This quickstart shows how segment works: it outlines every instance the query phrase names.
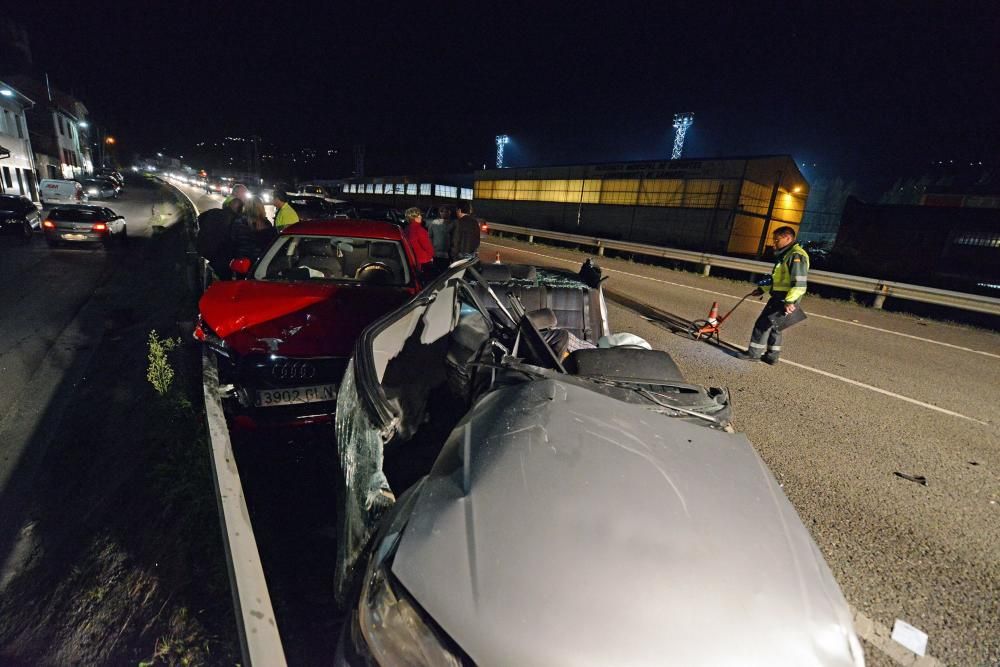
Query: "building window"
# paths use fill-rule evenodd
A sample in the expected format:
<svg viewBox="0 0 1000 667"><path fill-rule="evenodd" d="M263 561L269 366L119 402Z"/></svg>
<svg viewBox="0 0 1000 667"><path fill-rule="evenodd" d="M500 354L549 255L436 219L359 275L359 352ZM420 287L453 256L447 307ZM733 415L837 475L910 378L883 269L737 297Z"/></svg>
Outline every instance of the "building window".
<svg viewBox="0 0 1000 667"><path fill-rule="evenodd" d="M435 195L441 197L458 198L458 191L457 187L453 186L439 185L435 185Z"/></svg>
<svg viewBox="0 0 1000 667"><path fill-rule="evenodd" d="M11 111L4 109L3 114L3 122L0 126L0 132L5 133L11 133L10 130L12 124L11 121Z"/></svg>
<svg viewBox="0 0 1000 667"><path fill-rule="evenodd" d="M366 193L370 194L374 193L374 184L370 183L365 185L365 189Z"/></svg>
<svg viewBox="0 0 1000 667"><path fill-rule="evenodd" d="M414 184L406 184L406 195L417 195L417 184Z"/></svg>
<svg viewBox="0 0 1000 667"><path fill-rule="evenodd" d="M57 116L58 125L59 129L60 135L65 136L65 130L62 117L61 116Z"/></svg>
<svg viewBox="0 0 1000 667"><path fill-rule="evenodd" d="M639 179L603 179L601 188L600 201L601 204L627 205L635 205L638 199Z"/></svg>
<svg viewBox="0 0 1000 667"><path fill-rule="evenodd" d="M952 243L956 245L962 245L978 247L995 248L1000 248L1000 233L978 232L958 232L953 239Z"/></svg>
<svg viewBox="0 0 1000 667"><path fill-rule="evenodd" d="M430 184L420 184L419 189L419 194L422 196L427 196L431 195L432 185Z"/></svg>
<svg viewBox="0 0 1000 667"><path fill-rule="evenodd" d="M18 138L24 139L24 133L21 116L15 113L14 117L17 133Z"/></svg>
<svg viewBox="0 0 1000 667"><path fill-rule="evenodd" d="M383 184L381 183L375 183L374 186L374 194L379 194L379 195L383 194Z"/></svg>
<svg viewBox="0 0 1000 667"><path fill-rule="evenodd" d="M460 198L466 200L473 200L473 188L460 188Z"/></svg>
<svg viewBox="0 0 1000 667"><path fill-rule="evenodd" d="M5 182L7 188L13 188L13 183L10 168L5 166L3 169L3 173Z"/></svg>
<svg viewBox="0 0 1000 667"><path fill-rule="evenodd" d="M394 185L394 194L401 195L405 194L405 184L398 183Z"/></svg>
<svg viewBox="0 0 1000 667"><path fill-rule="evenodd" d="M18 183L19 192L23 197L27 192L24 183L22 175L22 170L18 168L15 169Z"/></svg>

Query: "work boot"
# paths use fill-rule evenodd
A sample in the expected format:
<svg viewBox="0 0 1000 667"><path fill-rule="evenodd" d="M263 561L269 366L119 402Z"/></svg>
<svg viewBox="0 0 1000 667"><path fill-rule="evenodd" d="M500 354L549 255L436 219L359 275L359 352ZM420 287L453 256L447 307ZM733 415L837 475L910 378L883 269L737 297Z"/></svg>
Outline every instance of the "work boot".
<svg viewBox="0 0 1000 667"><path fill-rule="evenodd" d="M768 353L761 356L761 361L770 365L775 365L779 363L779 356L776 354L772 354Z"/></svg>
<svg viewBox="0 0 1000 667"><path fill-rule="evenodd" d="M739 359L753 362L761 360L761 357L753 354L747 351L738 351L735 356Z"/></svg>

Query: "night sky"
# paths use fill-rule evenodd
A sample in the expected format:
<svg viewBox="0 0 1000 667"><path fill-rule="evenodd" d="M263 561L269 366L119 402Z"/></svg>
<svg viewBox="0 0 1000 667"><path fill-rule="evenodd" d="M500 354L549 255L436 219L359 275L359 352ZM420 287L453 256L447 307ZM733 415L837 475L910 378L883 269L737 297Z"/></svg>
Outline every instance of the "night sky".
<svg viewBox="0 0 1000 667"><path fill-rule="evenodd" d="M692 111L697 115L684 154L699 157L787 152L808 165L807 176L842 176L859 181L863 190L885 188L895 176L915 174L935 160L998 162L1000 142L1000 4L963 2L823 3L827 8L751 3L577 3L558 6L513 2L467 3L433 11L413 3L331 3L285 8L282 4L220 3L210 10L201 3L18 3L11 16L30 31L37 72L48 72L54 85L75 92L89 107L95 120L114 131L125 151L182 150L198 141L255 133L282 146L350 149L354 143L365 143L369 175L469 170L492 161L494 134L510 133L509 166L668 157L673 112Z"/></svg>

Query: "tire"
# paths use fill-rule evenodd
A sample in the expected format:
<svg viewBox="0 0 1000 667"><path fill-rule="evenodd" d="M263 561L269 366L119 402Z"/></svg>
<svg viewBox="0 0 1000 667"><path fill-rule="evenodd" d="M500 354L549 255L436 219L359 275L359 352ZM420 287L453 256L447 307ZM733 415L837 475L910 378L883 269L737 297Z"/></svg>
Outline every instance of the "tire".
<svg viewBox="0 0 1000 667"><path fill-rule="evenodd" d="M711 334L702 334L698 332L702 327L706 326L710 323L704 319L693 321L687 330L694 340L699 340L711 338Z"/></svg>
<svg viewBox="0 0 1000 667"><path fill-rule="evenodd" d="M33 230L29 221L24 219L21 240L25 243L30 243L32 239L33 235Z"/></svg>

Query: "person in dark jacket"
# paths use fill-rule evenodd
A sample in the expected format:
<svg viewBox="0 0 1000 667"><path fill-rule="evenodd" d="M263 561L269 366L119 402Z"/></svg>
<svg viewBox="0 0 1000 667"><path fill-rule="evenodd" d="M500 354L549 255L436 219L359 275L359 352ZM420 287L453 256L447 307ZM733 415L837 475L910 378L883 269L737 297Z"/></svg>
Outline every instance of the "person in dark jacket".
<svg viewBox="0 0 1000 667"><path fill-rule="evenodd" d="M427 226L427 230L434 249L434 259L435 269L440 273L448 267L450 254L452 224L450 207L440 205L437 210L438 217L430 220Z"/></svg>
<svg viewBox="0 0 1000 667"><path fill-rule="evenodd" d="M458 204L455 209L456 217L452 230L451 249L451 261L477 256L480 243L480 224L478 219L471 215L472 210L470 202L464 201Z"/></svg>
<svg viewBox="0 0 1000 667"><path fill-rule="evenodd" d="M207 259L212 269L220 279L227 280L233 278L229 264L232 259L240 257L255 258L255 247L253 233L243 213L243 200L237 197L230 200L225 208L209 210L199 216L199 232L197 246L200 255Z"/></svg>
<svg viewBox="0 0 1000 667"><path fill-rule="evenodd" d="M414 253L416 262L422 274L427 274L433 270L434 249L427 231L423 224L422 213L419 208L411 207L404 212L407 224L403 232Z"/></svg>
<svg viewBox="0 0 1000 667"><path fill-rule="evenodd" d="M264 204L260 199L255 197L249 200L245 207L245 216L253 234L255 247L253 259L259 259L263 254L277 235L277 231L266 215Z"/></svg>

